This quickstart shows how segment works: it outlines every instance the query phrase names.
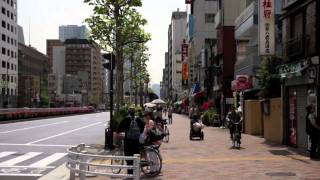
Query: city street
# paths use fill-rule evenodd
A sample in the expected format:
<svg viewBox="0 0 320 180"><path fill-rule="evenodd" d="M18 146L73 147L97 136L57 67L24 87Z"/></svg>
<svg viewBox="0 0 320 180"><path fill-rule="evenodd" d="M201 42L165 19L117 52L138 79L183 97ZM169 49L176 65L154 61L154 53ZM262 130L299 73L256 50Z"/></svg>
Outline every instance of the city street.
<svg viewBox="0 0 320 180"><path fill-rule="evenodd" d="M4 124L0 124L0 180L32 179L36 179L49 172L65 162L66 150L69 147L80 143L91 144L101 144L104 140L104 129L109 117L108 113L95 113L91 114L78 115L62 117L54 117L38 120L19 122Z"/></svg>
<svg viewBox="0 0 320 180"><path fill-rule="evenodd" d="M320 161L311 161L305 151L298 151L297 149L265 142L264 138L243 134L242 137L242 145L241 149L234 149L232 148L228 129L222 129L215 127L205 127L204 132L205 134L204 141L197 140L189 141L189 119L185 116L173 114L173 124L169 125L170 133L170 142L162 144L160 151L163 158L163 166L161 174L153 179L160 180L213 180L230 179L267 180L271 179L282 180L294 179L295 180L301 179L308 180L320 180ZM68 180L69 172L63 164L57 169L42 178L45 180L55 179L60 180ZM104 180L109 178L100 176L94 178L90 177L91 180ZM92 139L92 143L98 139ZM100 139L104 136L101 133Z"/></svg>

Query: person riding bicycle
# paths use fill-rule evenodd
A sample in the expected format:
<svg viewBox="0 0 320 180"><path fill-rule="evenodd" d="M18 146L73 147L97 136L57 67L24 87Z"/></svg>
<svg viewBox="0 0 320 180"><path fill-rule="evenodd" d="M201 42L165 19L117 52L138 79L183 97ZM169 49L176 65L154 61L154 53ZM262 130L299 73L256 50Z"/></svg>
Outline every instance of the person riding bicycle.
<svg viewBox="0 0 320 180"><path fill-rule="evenodd" d="M230 136L231 140L233 139L233 135L236 127L235 123L239 123L239 125L237 126L240 133L240 139L241 137L241 126L240 121L241 123L241 117L239 113L235 111L237 110L236 109L233 105L231 108L231 111L228 113L226 118L229 123Z"/></svg>
<svg viewBox="0 0 320 180"><path fill-rule="evenodd" d="M125 133L124 142L124 150L125 156L132 156L135 154L139 154L140 143L139 142L140 134L143 133L144 128L144 124L143 120L139 118L135 118L135 110L131 107L128 111L128 115L125 119L121 121L117 130L117 136L119 136L119 134L123 132ZM127 160L127 165L133 165L133 161L131 160ZM133 170L132 169L128 169L128 174L133 174Z"/></svg>

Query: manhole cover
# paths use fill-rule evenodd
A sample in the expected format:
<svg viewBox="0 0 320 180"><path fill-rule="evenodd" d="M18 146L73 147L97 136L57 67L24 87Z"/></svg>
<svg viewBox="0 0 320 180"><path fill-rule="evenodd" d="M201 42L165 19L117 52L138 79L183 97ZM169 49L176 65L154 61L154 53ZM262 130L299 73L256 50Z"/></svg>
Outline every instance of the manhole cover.
<svg viewBox="0 0 320 180"><path fill-rule="evenodd" d="M284 150L270 150L270 153L274 154L272 155L285 156L291 155L293 154L288 151Z"/></svg>
<svg viewBox="0 0 320 180"><path fill-rule="evenodd" d="M266 173L267 176L275 177L273 176L279 177L292 176L296 176L296 174L291 172L269 172L271 173Z"/></svg>

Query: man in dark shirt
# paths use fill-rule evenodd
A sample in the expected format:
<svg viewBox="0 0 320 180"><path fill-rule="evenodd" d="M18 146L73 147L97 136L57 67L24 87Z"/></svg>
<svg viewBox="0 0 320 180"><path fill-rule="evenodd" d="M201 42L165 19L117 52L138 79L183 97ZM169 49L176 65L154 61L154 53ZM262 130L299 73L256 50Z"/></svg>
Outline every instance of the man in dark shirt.
<svg viewBox="0 0 320 180"><path fill-rule="evenodd" d="M124 140L124 150L125 156L132 156L135 154L139 154L139 148L140 144L139 143L139 139L129 139L127 135L130 128L130 125L132 120L136 120L140 130L140 134L143 133L144 128L144 124L143 120L139 118L135 118L135 114L133 109L130 109L129 112L128 116L123 120L121 121L117 131L118 134L122 132L123 132L126 134ZM131 160L129 161L127 161L127 165L133 165L133 161ZM130 171L128 168L128 174L133 174L133 170L131 169Z"/></svg>

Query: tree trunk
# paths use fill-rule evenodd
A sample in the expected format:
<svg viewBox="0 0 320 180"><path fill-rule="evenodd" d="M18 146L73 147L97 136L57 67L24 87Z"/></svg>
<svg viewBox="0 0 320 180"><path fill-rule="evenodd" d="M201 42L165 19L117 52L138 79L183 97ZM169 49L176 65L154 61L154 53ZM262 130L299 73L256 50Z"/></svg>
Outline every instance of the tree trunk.
<svg viewBox="0 0 320 180"><path fill-rule="evenodd" d="M140 87L139 85L140 93L140 106L143 107L143 84L141 80L140 82Z"/></svg>

